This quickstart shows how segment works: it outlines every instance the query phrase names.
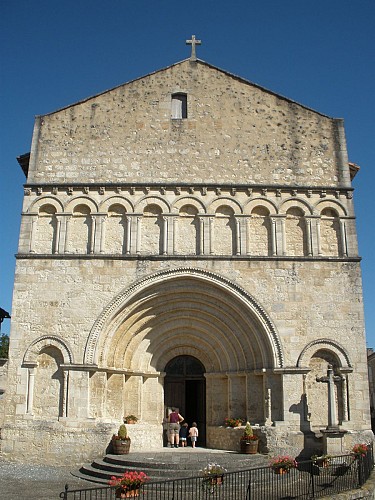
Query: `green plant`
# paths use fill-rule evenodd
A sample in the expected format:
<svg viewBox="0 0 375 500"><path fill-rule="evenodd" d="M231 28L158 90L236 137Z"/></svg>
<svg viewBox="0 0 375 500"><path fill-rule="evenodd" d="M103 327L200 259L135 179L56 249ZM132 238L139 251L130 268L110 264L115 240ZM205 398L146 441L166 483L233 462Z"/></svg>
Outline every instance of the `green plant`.
<svg viewBox="0 0 375 500"><path fill-rule="evenodd" d="M0 337L0 358L4 358L8 359L9 355L9 336L5 334L1 334Z"/></svg>
<svg viewBox="0 0 375 500"><path fill-rule="evenodd" d="M241 437L241 441L249 442L250 441L254 441L258 440L258 438L255 434L254 436L253 430L251 426L250 422L246 422L246 423L243 436Z"/></svg>
<svg viewBox="0 0 375 500"><path fill-rule="evenodd" d="M298 467L297 466L297 461L292 457L288 455L281 455L271 459L270 463L270 467L273 469L277 469L281 468L287 470Z"/></svg>
<svg viewBox="0 0 375 500"><path fill-rule="evenodd" d="M244 421L244 419L238 418L234 418L229 417L225 418L225 426L228 427L237 427L241 425Z"/></svg>
<svg viewBox="0 0 375 500"><path fill-rule="evenodd" d="M122 441L129 439L127 435L127 429L125 424L121 424L119 428L117 436L115 433L112 438L114 440L124 440Z"/></svg>
<svg viewBox="0 0 375 500"><path fill-rule="evenodd" d="M125 423L129 423L131 421L137 422L138 420L138 418L134 415L130 414L130 415L125 416L123 420L124 420Z"/></svg>

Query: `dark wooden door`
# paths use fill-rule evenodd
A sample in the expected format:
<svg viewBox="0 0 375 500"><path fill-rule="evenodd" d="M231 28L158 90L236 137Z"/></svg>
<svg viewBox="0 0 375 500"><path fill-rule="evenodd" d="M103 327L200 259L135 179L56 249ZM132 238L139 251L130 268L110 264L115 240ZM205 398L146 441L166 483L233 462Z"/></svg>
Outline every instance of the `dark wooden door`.
<svg viewBox="0 0 375 500"><path fill-rule="evenodd" d="M196 421L199 431L198 446L206 446L206 397L204 371L204 367L197 359L190 356L180 356L171 360L166 367L166 376L164 380L164 398L166 417L168 408L176 407L191 427L192 422Z"/></svg>

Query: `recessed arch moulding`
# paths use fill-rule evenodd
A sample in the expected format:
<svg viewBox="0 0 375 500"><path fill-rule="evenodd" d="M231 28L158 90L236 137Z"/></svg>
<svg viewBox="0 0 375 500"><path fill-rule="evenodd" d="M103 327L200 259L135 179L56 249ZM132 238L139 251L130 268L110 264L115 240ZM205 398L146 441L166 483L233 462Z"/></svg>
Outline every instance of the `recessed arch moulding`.
<svg viewBox="0 0 375 500"><path fill-rule="evenodd" d="M264 421L264 379L259 374L283 367L283 356L280 340L272 322L261 306L245 291L228 280L210 272L187 268L155 274L139 282L123 292L110 303L95 323L90 333L86 347L84 363L98 365L98 372L108 372L111 378L117 378L123 397L120 408L117 400L118 411L137 413L142 421L154 424L161 423L164 415L163 383L165 366L174 357L182 355L192 355L205 366L206 388L206 411L207 425L221 425L228 414L245 416L260 422ZM109 411L106 407L102 416Z"/></svg>

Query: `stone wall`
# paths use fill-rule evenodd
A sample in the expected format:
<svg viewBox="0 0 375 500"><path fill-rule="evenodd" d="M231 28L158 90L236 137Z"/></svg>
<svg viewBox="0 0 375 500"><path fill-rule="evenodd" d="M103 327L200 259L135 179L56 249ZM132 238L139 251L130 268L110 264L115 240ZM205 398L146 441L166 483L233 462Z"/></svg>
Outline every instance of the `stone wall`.
<svg viewBox="0 0 375 500"><path fill-rule="evenodd" d="M71 106L37 119L34 137L28 182L66 183L119 182L210 183L283 184L317 186L350 185L344 135L341 123L202 62L184 61L180 63ZM171 97L175 92L187 93L188 109L187 119L171 119Z"/></svg>
<svg viewBox="0 0 375 500"><path fill-rule="evenodd" d="M74 454L79 462L104 452L123 415L134 414L140 419L131 434L133 450L161 447L164 412L164 380L167 363L180 356L195 357L204 368L204 396L208 446L233 450L240 446L236 434L221 427L226 416L244 417L260 428L262 451L302 450L305 432L318 432L328 411L327 386L316 387L316 376L325 376L328 364L333 364L336 376L335 401L340 425L349 433L367 433L370 423L360 264L358 253L353 202L342 122L320 114L202 62L185 61L36 120L24 201L16 268L2 452L13 459L59 462ZM187 118L170 118L173 94L187 94ZM20 432L29 443L28 452L18 438Z"/></svg>

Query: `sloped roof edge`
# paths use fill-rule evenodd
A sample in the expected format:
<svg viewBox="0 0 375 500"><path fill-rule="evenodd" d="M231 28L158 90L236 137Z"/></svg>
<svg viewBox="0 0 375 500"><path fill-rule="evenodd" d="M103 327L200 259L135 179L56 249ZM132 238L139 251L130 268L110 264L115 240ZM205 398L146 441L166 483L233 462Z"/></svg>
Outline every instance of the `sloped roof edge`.
<svg viewBox="0 0 375 500"><path fill-rule="evenodd" d="M326 118L335 119L316 110L284 96L268 89L262 86L228 71L222 69L216 66L199 59L198 59L191 64L199 63L225 74L239 81L252 86L286 101L318 114ZM166 70L191 60L188 58L147 74L128 81L106 90L76 102L40 116L49 116L64 110L83 103L117 89L121 87Z"/></svg>

